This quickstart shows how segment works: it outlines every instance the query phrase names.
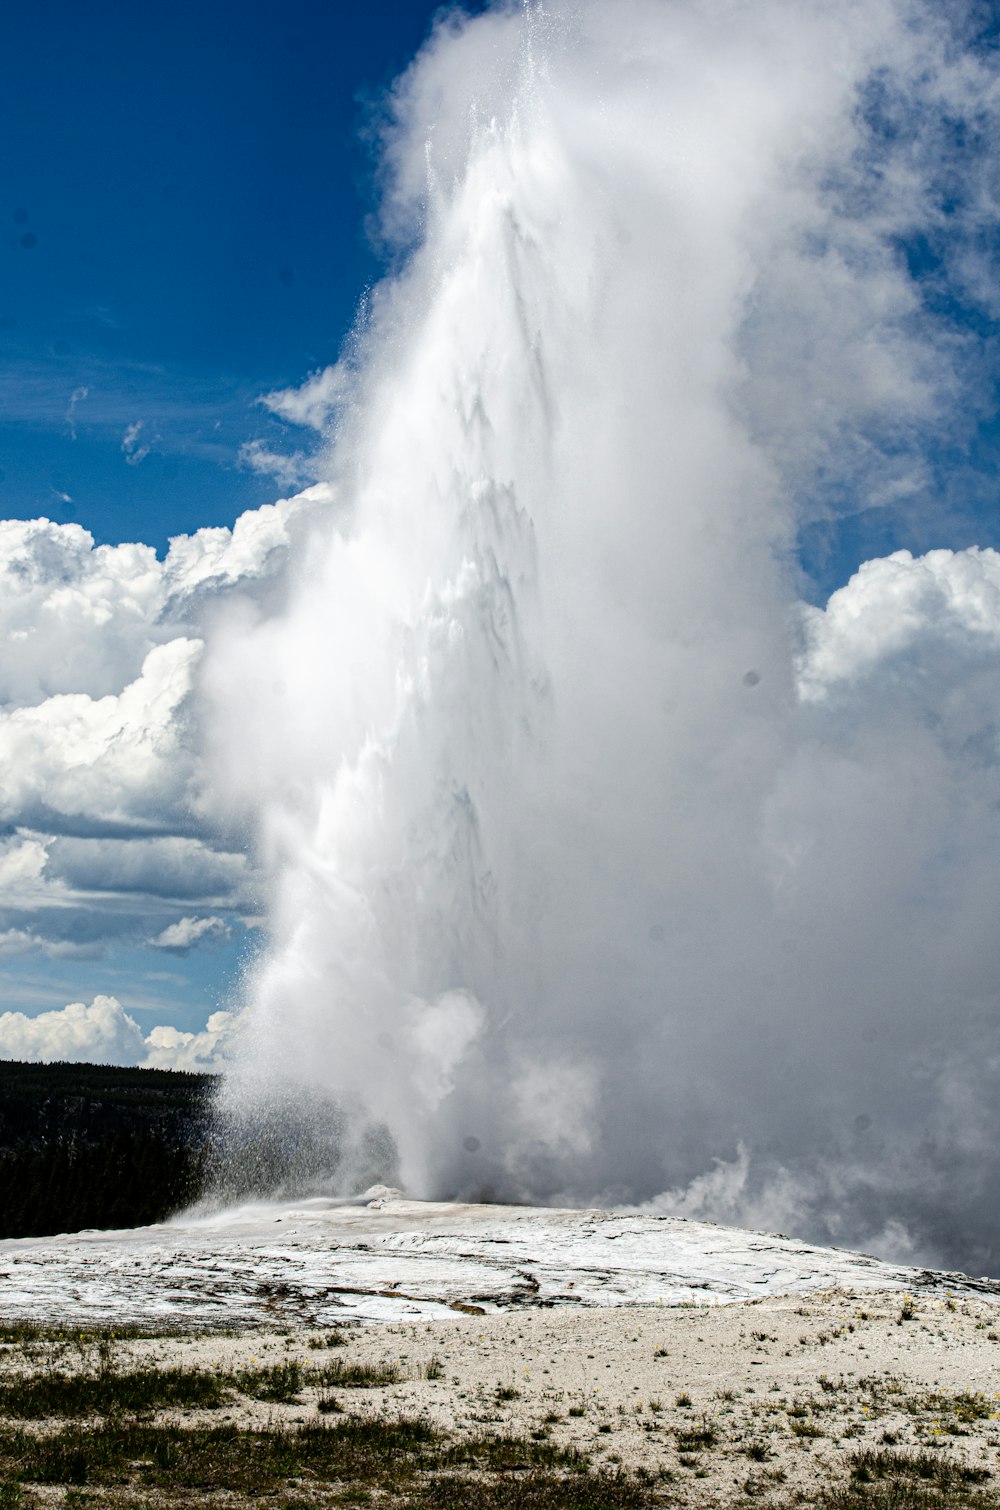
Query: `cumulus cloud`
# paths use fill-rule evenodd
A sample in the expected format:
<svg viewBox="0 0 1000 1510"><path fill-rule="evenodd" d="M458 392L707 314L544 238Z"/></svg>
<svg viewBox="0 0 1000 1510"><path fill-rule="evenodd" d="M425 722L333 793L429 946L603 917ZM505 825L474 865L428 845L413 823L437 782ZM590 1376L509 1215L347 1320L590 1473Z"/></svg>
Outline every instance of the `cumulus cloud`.
<svg viewBox="0 0 1000 1510"><path fill-rule="evenodd" d="M155 1027L145 1040L146 1055L142 1063L146 1067L206 1072L217 1072L225 1068L233 1053L241 1030L239 1015L220 1010L208 1017L205 1029L199 1032L185 1032L169 1026Z"/></svg>
<svg viewBox="0 0 1000 1510"><path fill-rule="evenodd" d="M68 819L140 829L177 824L187 807L187 791L192 775L193 754L185 745L179 709L191 690L195 663L201 651L201 642L179 637L149 651L137 678L118 693L95 699L86 693L57 693L36 706L0 711L0 768L5 773L0 810L4 821L41 827Z"/></svg>
<svg viewBox="0 0 1000 1510"><path fill-rule="evenodd" d="M955 659L993 658L1000 647L1000 554L991 549L970 548L964 551L934 550L917 559L906 549L863 564L849 582L831 596L824 609L807 607L804 612L806 647L799 664L799 687L806 701L820 701L838 687L860 682L893 666L898 677L902 672L902 662L909 662L910 670L926 677L933 646L945 647Z"/></svg>
<svg viewBox="0 0 1000 1510"><path fill-rule="evenodd" d="M57 1061L123 1064L138 1064L145 1052L145 1039L136 1022L126 1013L117 998L98 994L89 1005L77 1001L61 1009L43 1012L31 1018L19 1012L7 1012L0 1015L0 1057L33 1062L53 1062Z"/></svg>
<svg viewBox="0 0 1000 1510"><path fill-rule="evenodd" d="M143 543L97 546L88 530L43 519L0 521L0 817L7 831L0 841L0 949L11 955L92 953L102 945L130 935L137 944L159 935L200 907L199 917L224 908L249 918L252 875L240 841L222 832L203 800L203 775L198 728L198 678L204 629L217 615L236 610L253 614L280 599L290 554L332 502L332 488L321 485L240 516L232 528L208 528L173 539L164 559ZM132 452L143 434L136 423L125 438Z"/></svg>
<svg viewBox="0 0 1000 1510"><path fill-rule="evenodd" d="M215 1072L223 1065L238 1027L236 1015L222 1011L211 1015L203 1032L184 1032L169 1026L156 1026L146 1036L116 997L98 994L89 1005L78 1002L31 1017L19 1012L0 1013L0 1058L34 1062L85 1062Z"/></svg>
<svg viewBox="0 0 1000 1510"><path fill-rule="evenodd" d="M224 919L215 916L203 917L186 916L169 925L157 936L150 941L153 947L169 952L187 954L201 942L230 937L231 929Z"/></svg>

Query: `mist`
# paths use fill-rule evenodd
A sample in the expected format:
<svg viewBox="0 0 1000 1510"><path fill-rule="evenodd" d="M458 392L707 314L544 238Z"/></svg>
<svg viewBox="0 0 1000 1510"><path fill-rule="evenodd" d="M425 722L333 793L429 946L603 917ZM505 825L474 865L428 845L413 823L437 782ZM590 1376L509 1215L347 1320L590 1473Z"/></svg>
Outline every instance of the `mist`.
<svg viewBox="0 0 1000 1510"><path fill-rule="evenodd" d="M998 1272L997 952L1000 560L990 549L944 549L977 476L940 478L939 457L962 451L984 411L994 283L996 72L965 13L898 3L554 2L445 18L383 106L380 230L393 271L367 298L337 366L308 392L325 403L323 475L333 499L298 541L286 592L265 607L231 600L217 614L199 676L199 715L211 769L202 801L250 841L266 881L267 951L249 973L236 1062L223 1085L224 1116L252 1129L294 1108L330 1105L329 1188L384 1174L418 1197L639 1205L874 1249L884 1256ZM805 568L802 540L873 511L910 522L921 549L871 559L830 597Z"/></svg>

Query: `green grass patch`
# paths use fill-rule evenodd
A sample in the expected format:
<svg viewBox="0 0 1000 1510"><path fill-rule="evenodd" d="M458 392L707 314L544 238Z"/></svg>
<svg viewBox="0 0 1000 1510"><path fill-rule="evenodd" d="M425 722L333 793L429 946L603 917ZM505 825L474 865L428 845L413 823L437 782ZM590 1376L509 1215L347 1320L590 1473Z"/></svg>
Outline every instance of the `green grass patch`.
<svg viewBox="0 0 1000 1510"><path fill-rule="evenodd" d="M308 1347L312 1350L321 1350L345 1346L347 1342L347 1327L339 1327L334 1330L323 1334L310 1336L308 1340Z"/></svg>
<svg viewBox="0 0 1000 1510"><path fill-rule="evenodd" d="M586 1470L587 1457L576 1448L560 1446L545 1439L535 1439L504 1434L483 1433L448 1444L440 1453L440 1466L473 1467L498 1472L536 1468L558 1468L578 1472Z"/></svg>
<svg viewBox="0 0 1000 1510"><path fill-rule="evenodd" d="M302 1363L296 1360L289 1360L267 1367L240 1371L232 1377L232 1381L241 1392L254 1399L274 1403L287 1403L296 1400L305 1382L305 1373Z"/></svg>
<svg viewBox="0 0 1000 1510"><path fill-rule="evenodd" d="M633 1477L602 1472L565 1478L547 1473L530 1472L516 1477L506 1476L498 1482L477 1481L472 1491L467 1480L453 1477L436 1478L423 1485L409 1504L430 1510L467 1510L471 1503L479 1510L650 1510L671 1502L652 1487Z"/></svg>
<svg viewBox="0 0 1000 1510"><path fill-rule="evenodd" d="M812 1419L790 1419L790 1429L795 1436L806 1439L823 1438L826 1433Z"/></svg>
<svg viewBox="0 0 1000 1510"><path fill-rule="evenodd" d="M72 1426L50 1435L36 1436L24 1431L0 1432L0 1467L14 1482L84 1486L140 1482L143 1488L168 1488L203 1491L224 1490L250 1495L266 1493L290 1478L308 1474L318 1480L358 1481L376 1486L409 1470L439 1440L432 1428L422 1421L348 1418L331 1426L323 1424L290 1430L241 1431L225 1427L195 1428L110 1422L95 1428Z"/></svg>
<svg viewBox="0 0 1000 1510"><path fill-rule="evenodd" d="M315 1487L325 1483L381 1488L404 1486L409 1496L418 1470L456 1475L420 1489L416 1504L449 1505L447 1484L465 1481L463 1509L470 1503L466 1469L476 1472L475 1502L547 1506L606 1504L607 1510L652 1504L652 1499L627 1494L624 1481L609 1479L617 1498L601 1501L579 1491L573 1500L560 1487L554 1471L571 1474L574 1485L588 1481L586 1458L576 1450L526 1438L486 1434L465 1440L448 1441L422 1420L345 1417L340 1421L292 1428L243 1431L225 1426L198 1428L111 1421L93 1427L75 1425L38 1437L23 1430L0 1432L0 1473L15 1483L87 1488L123 1485L148 1491L168 1489L203 1494L220 1491L247 1496L271 1494L304 1474ZM519 1476L533 1473L524 1499L490 1499L488 1482L481 1498L479 1474Z"/></svg>
<svg viewBox="0 0 1000 1510"><path fill-rule="evenodd" d="M815 1502L816 1510L997 1510L998 1501L993 1493L982 1493L967 1486L944 1488L913 1480L887 1480L869 1484L852 1483L826 1492Z"/></svg>
<svg viewBox="0 0 1000 1510"><path fill-rule="evenodd" d="M991 1417L996 1411L997 1405L993 1399L980 1393L965 1392L957 1394L934 1392L920 1398L919 1407L922 1411L941 1416L948 1416L961 1423L966 1424Z"/></svg>
<svg viewBox="0 0 1000 1510"><path fill-rule="evenodd" d="M222 1404L228 1395L223 1378L207 1371L181 1368L161 1369L146 1368L122 1374L110 1371L69 1373L55 1370L3 1379L0 1383L0 1416L26 1420L34 1420L63 1416L79 1417L118 1414L140 1414L153 1409L186 1408L215 1408Z"/></svg>
<svg viewBox="0 0 1000 1510"><path fill-rule="evenodd" d="M26 1322L0 1323L0 1345L17 1346L54 1343L85 1347L130 1340L155 1340L193 1335L191 1330L163 1324L157 1325L126 1324L67 1327ZM212 1335L238 1335L233 1329L219 1328L213 1324Z"/></svg>
<svg viewBox="0 0 1000 1510"><path fill-rule="evenodd" d="M350 1363L337 1359L322 1367L310 1371L309 1382L328 1388L363 1388L382 1387L400 1382L402 1377L397 1365L388 1361L380 1364ZM426 1377L440 1377L439 1373L432 1373Z"/></svg>
<svg viewBox="0 0 1000 1510"><path fill-rule="evenodd" d="M967 1466L936 1452L906 1452L883 1448L873 1448L856 1451L850 1459L851 1477L860 1482L869 1482L891 1478L921 1479L944 1487L984 1483L990 1476L988 1470Z"/></svg>
<svg viewBox="0 0 1000 1510"><path fill-rule="evenodd" d="M717 1434L712 1427L707 1425L688 1428L678 1428L675 1432L675 1439L678 1452L686 1454L695 1453L714 1446L717 1441Z"/></svg>

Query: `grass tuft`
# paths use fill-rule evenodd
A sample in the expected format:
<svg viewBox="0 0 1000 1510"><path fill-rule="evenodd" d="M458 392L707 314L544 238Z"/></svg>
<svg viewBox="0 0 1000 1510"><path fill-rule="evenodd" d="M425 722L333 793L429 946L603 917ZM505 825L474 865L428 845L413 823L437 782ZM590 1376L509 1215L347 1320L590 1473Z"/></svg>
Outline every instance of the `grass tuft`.
<svg viewBox="0 0 1000 1510"><path fill-rule="evenodd" d="M850 1461L852 1479L863 1483L892 1478L918 1478L946 1487L982 1483L990 1476L988 1470L970 1467L934 1452L906 1452L883 1448L871 1448L855 1452Z"/></svg>
<svg viewBox="0 0 1000 1510"><path fill-rule="evenodd" d="M288 1360L268 1367L238 1372L234 1377L234 1382L241 1392L257 1400L275 1403L287 1403L296 1400L304 1384L304 1366L297 1360Z"/></svg>
<svg viewBox="0 0 1000 1510"><path fill-rule="evenodd" d="M326 1387L353 1388L374 1388L399 1383L402 1376L397 1365L390 1362L380 1364L350 1363L338 1359L311 1372L311 1382Z"/></svg>
<svg viewBox="0 0 1000 1510"><path fill-rule="evenodd" d="M688 1428L679 1428L674 1432L678 1453L696 1453L704 1449L713 1447L717 1441L717 1434L712 1427L708 1425Z"/></svg>

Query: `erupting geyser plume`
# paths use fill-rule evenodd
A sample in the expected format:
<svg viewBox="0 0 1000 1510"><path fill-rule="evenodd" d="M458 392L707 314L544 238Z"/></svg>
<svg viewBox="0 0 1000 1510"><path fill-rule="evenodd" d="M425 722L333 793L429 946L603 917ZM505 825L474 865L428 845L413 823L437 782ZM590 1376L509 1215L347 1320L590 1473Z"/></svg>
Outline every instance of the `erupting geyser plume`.
<svg viewBox="0 0 1000 1510"><path fill-rule="evenodd" d="M872 561L821 611L795 549L815 521L882 508L934 545L935 457L962 440L983 353L955 307L989 309L987 237L996 195L987 154L998 111L995 74L973 34L915 4L698 0L557 0L444 21L393 95L385 132L383 229L399 250L399 271L375 291L329 387L338 391L327 466L335 500L294 563L286 597L264 617L233 613L217 626L202 681L219 788L236 822L252 812L269 895L270 948L250 980L241 1056L226 1082L225 1105L248 1116L319 1096L336 1104L340 1186L392 1165L411 1194L663 1202L668 1208L921 1253L988 1263L994 1234L978 1199L1000 1171L995 1003L1000 559L976 550Z"/></svg>

